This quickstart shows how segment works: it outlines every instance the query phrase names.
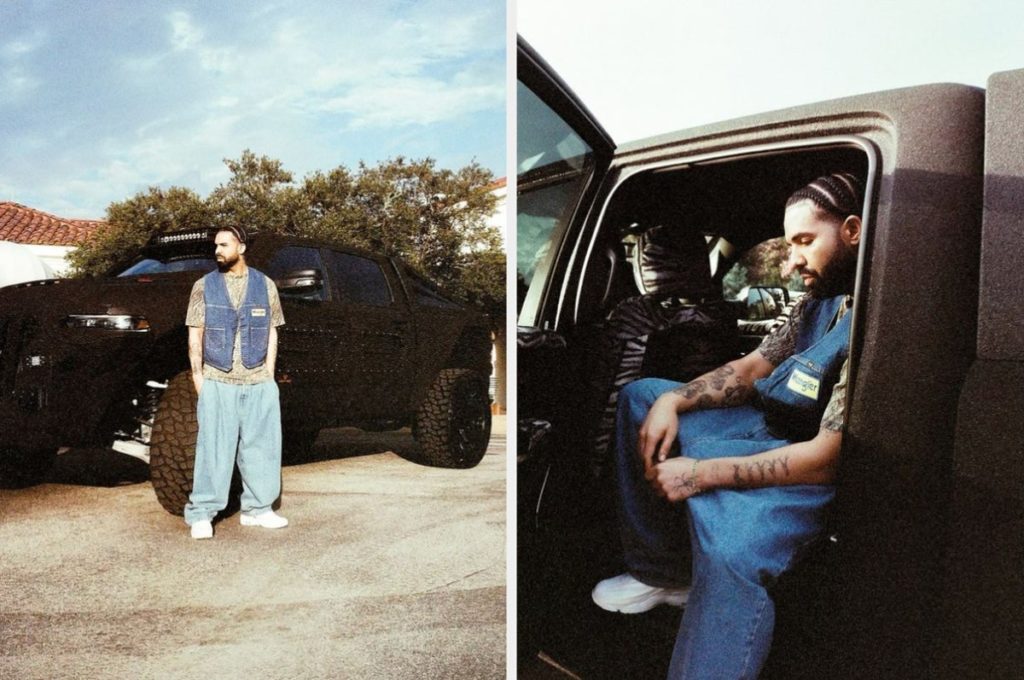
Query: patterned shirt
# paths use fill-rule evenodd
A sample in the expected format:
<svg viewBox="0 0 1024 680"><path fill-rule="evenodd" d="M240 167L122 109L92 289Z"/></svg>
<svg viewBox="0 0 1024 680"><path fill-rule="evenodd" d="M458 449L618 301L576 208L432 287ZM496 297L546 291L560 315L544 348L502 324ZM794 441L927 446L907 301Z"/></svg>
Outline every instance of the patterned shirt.
<svg viewBox="0 0 1024 680"><path fill-rule="evenodd" d="M229 372L224 372L204 363L203 370L203 378L233 384L254 384L272 379L265 363L251 369L244 367L241 358L240 335L236 332L233 349L232 368ZM205 322L204 277L195 282L191 293L186 318L186 325L192 327L203 327ZM249 268L241 274L225 273L225 281L231 305L237 309L243 299L248 280ZM265 276L271 314L271 323L275 328L285 323L278 293L274 282Z"/></svg>
<svg viewBox="0 0 1024 680"><path fill-rule="evenodd" d="M789 312L788 316L782 318L779 325L763 340L758 350L773 366L777 366L795 353L798 328L808 296L805 295ZM821 428L836 432L841 431L844 422L847 393L849 360L847 359L842 366L838 380L833 389L832 395L823 415ZM835 320L843 317L849 310L852 304L852 296L847 296Z"/></svg>

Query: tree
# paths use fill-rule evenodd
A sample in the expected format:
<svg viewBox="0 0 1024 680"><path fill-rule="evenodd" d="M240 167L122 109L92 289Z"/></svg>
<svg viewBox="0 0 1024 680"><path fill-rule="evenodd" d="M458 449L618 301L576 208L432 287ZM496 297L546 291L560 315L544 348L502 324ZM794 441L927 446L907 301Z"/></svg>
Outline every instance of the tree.
<svg viewBox="0 0 1024 680"><path fill-rule="evenodd" d="M314 171L297 183L280 161L245 150L239 159L224 159L232 175L203 199L188 188L151 188L107 207L107 223L69 257L76 275L104 274L159 233L188 228L241 226L251 233L267 232L306 236L400 258L456 300L477 307L490 318L500 358L504 362L505 258L499 231L486 223L498 202L489 189L493 173L474 162L457 170L438 168L434 159L410 160L400 156L372 166L361 163L354 172L343 166L326 171Z"/></svg>
<svg viewBox="0 0 1024 680"><path fill-rule="evenodd" d="M76 275L103 275L138 251L154 234L183 229L208 227L213 218L206 202L190 189L179 187L172 187L165 190L154 186L124 201L111 203L106 212L106 223L67 256Z"/></svg>

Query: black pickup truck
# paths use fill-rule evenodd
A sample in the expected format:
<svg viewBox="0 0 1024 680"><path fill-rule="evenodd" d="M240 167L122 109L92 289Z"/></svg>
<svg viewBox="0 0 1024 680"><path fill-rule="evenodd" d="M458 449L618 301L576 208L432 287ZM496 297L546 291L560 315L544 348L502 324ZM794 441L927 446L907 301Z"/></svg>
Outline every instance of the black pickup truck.
<svg viewBox="0 0 1024 680"><path fill-rule="evenodd" d="M644 224L701 232L707 243L713 279L719 284L742 252L780 234L784 202L790 192L823 173L849 171L866 178L865 227L853 312L851 386L837 491L826 534L810 556L775 586L779 623L764 678L1020 678L1024 659L1024 273L1017 251L1024 243L1024 70L993 74L986 89L952 84L929 85L839 99L668 134L617 147L566 85L522 39L518 55L519 460L519 638L524 664L539 654L582 677L664 677L680 613L666 606L634 617L604 613L589 601L595 582L620 571L611 484L577 455L588 429L582 389L597 334L618 301L639 294L620 235ZM738 353L753 349L760 338L739 334Z"/></svg>
<svg viewBox="0 0 1024 680"><path fill-rule="evenodd" d="M35 482L62 446L108 445L149 460L156 495L168 512L181 513L191 485L196 427L194 390L187 369L187 333L184 318L192 283L215 266L211 229L159 234L138 254L104 278L47 280L0 288L0 480L11 486ZM246 261L276 281L287 323L281 328L276 378L280 388L286 455L309 447L322 427L352 425L370 429L394 429L411 426L424 461L438 466L472 467L482 459L490 433L489 382L491 341L485 318L447 299L437 287L397 260L303 239L266 234L253 236Z"/></svg>

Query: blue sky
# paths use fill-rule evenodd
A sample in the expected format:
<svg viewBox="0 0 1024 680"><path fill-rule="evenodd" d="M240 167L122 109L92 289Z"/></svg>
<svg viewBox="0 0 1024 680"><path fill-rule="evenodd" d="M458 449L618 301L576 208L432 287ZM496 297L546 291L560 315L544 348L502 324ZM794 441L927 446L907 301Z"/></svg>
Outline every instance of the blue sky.
<svg viewBox="0 0 1024 680"><path fill-rule="evenodd" d="M202 195L228 177L222 159L239 157L244 148L279 159L298 179L314 170L376 162L398 155L435 158L442 167L458 168L474 159L501 177L505 170L505 0L381 0L374 2L287 2L271 0L206 2L7 0L0 7L0 200L12 200L65 217L102 218L107 205L151 186L188 186Z"/></svg>
<svg viewBox="0 0 1024 680"><path fill-rule="evenodd" d="M796 105L929 82L958 82L984 87L989 73L1024 67L1024 3L1019 0L907 0L893 1L805 0L723 0L714 3L691 0L640 0L636 2L603 4L596 12L592 0L517 0L517 30L562 76L618 142Z"/></svg>

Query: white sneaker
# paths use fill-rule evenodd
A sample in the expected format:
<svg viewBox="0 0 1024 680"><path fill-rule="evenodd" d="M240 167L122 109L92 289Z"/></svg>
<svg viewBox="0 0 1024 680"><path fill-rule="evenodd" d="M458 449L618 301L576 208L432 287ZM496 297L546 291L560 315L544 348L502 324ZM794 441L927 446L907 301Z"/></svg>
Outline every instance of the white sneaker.
<svg viewBox="0 0 1024 680"><path fill-rule="evenodd" d="M209 539L213 537L213 528L210 520L201 520L194 523L190 526L190 534L192 539Z"/></svg>
<svg viewBox="0 0 1024 680"><path fill-rule="evenodd" d="M286 527L289 523L287 519L278 515L273 510L269 510L257 515L249 515L242 513L240 516L240 524L243 526L259 526L264 528L275 529Z"/></svg>
<svg viewBox="0 0 1024 680"><path fill-rule="evenodd" d="M646 612L663 603L679 607L687 603L690 587L668 588L656 587L642 583L627 573L615 577L603 580L596 585L592 592L592 600L600 607L608 611L633 614Z"/></svg>

